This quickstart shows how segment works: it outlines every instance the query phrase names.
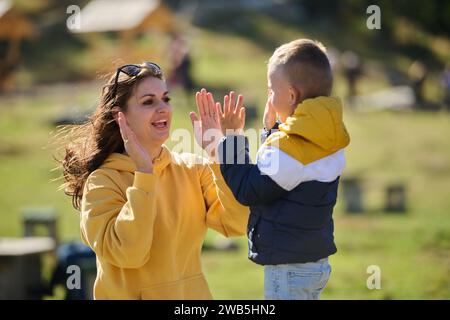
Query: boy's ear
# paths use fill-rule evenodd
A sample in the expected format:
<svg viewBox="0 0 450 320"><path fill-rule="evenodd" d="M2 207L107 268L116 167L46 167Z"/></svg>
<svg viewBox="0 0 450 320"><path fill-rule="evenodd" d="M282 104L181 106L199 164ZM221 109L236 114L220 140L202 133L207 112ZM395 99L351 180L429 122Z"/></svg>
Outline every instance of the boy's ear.
<svg viewBox="0 0 450 320"><path fill-rule="evenodd" d="M289 96L290 104L293 106L298 104L300 100L301 96L301 92L298 90L293 86L289 86Z"/></svg>

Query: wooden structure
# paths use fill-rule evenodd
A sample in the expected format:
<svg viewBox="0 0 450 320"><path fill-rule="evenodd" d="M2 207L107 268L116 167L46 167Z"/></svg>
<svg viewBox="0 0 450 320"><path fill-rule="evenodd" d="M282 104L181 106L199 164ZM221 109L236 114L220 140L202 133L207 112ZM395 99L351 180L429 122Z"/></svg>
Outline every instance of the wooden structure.
<svg viewBox="0 0 450 320"><path fill-rule="evenodd" d="M158 0L93 0L86 5L81 11L80 16L81 20L80 27L70 30L75 33L89 33L118 32L123 39L133 39L139 35L145 33L147 30L154 29L164 32L174 32L174 19L171 10Z"/></svg>
<svg viewBox="0 0 450 320"><path fill-rule="evenodd" d="M407 209L406 206L406 187L402 184L391 184L386 189L386 194L385 211L393 213L405 213Z"/></svg>
<svg viewBox="0 0 450 320"><path fill-rule="evenodd" d="M0 300L13 299L38 299L42 298L43 291L42 268L42 263L41 258L44 253L54 252L55 244L52 238L42 237L30 237L28 238L0 238Z"/></svg>
<svg viewBox="0 0 450 320"><path fill-rule="evenodd" d="M172 34L176 32L175 19L170 9L158 0L92 0L79 12L79 28L71 28L70 32L79 35L91 48L92 56L104 66L99 65L99 69L110 70L112 60L117 64L121 64L125 61L160 60L165 53L161 52L162 46L148 42L145 49L138 40L151 33L157 38L162 35ZM104 40L114 38L113 42Z"/></svg>
<svg viewBox="0 0 450 320"><path fill-rule="evenodd" d="M348 213L356 213L356 214L364 212L362 192L362 184L360 178L356 177L348 177L350 178L345 178L341 180L343 187L343 192L345 207L345 211Z"/></svg>
<svg viewBox="0 0 450 320"><path fill-rule="evenodd" d="M33 23L27 18L23 12L16 8L11 0L0 0L0 41L6 43L7 48L5 53L0 58L0 92L5 86L7 81L14 69L14 68L19 61L20 55L20 45L23 40L31 38L36 34L36 29Z"/></svg>
<svg viewBox="0 0 450 320"><path fill-rule="evenodd" d="M59 243L59 239L57 231L57 224L58 218L56 213L53 209L49 208L38 208L34 209L28 209L24 211L22 215L24 230L24 237L38 236L39 234L36 232L38 228L44 228L47 234L45 236L51 237L54 240L56 247Z"/></svg>

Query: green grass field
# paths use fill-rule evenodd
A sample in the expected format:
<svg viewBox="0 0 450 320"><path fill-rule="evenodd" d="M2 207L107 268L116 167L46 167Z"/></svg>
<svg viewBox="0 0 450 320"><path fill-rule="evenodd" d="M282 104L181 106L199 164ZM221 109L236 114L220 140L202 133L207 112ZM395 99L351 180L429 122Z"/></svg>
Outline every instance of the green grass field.
<svg viewBox="0 0 450 320"><path fill-rule="evenodd" d="M450 299L450 117L449 113L401 112L359 113L346 109L345 121L352 138L347 154L346 176L360 176L364 183L364 203L368 212L358 215L348 215L343 212L342 196L335 211L337 254L331 257L332 276L322 298L329 299ZM62 84L57 87L37 87L31 95L0 97L0 237L22 236L20 215L23 209L30 207L50 207L56 209L60 216L59 233L65 241L79 240L79 218L68 197L57 190L59 183L50 181L58 177L58 172L50 172L56 166L52 159L55 147L48 142L54 129L51 122L57 115L72 106L93 107L100 91L100 83ZM195 60L194 73L198 84L213 88L231 87L245 94L248 101L258 106L261 117L266 93L265 62L271 53L244 38L197 29L192 45ZM247 259L246 239L241 237L239 252L205 252L203 256L204 268L214 296L219 299L263 299L263 269ZM385 186L398 181L407 185L408 211L405 215L383 213ZM187 104L177 90L174 94L173 105L175 110L173 128L191 128L187 112L194 109L193 99ZM381 267L381 290L370 290L366 288L367 268L370 264ZM373 88L382 87L385 82L382 78L367 78L362 87ZM336 94L340 96L343 92L342 80L339 75L336 80ZM259 118L246 126L259 128ZM296 32L288 30L284 37L292 38ZM206 241L211 241L217 234L209 232Z"/></svg>

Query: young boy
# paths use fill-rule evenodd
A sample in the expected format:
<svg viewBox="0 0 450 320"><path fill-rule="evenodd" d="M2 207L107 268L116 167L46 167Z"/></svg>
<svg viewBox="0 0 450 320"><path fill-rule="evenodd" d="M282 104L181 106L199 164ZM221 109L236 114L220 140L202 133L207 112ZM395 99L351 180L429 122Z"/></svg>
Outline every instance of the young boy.
<svg viewBox="0 0 450 320"><path fill-rule="evenodd" d="M332 88L332 73L325 49L321 44L311 40L299 39L283 45L274 52L268 63L268 79L269 95L264 116L265 131L263 138L264 142L257 154L257 164L251 164L248 153L248 143L245 137L239 134L229 134L222 138L218 148L221 172L226 182L239 202L250 207L251 212L248 225L249 258L256 263L265 266L265 299L318 299L329 278L331 270L327 257L337 252L334 242L332 212L336 202L339 179L345 166L344 149L349 143L349 136L343 123L341 101L330 96ZM223 131L243 128L245 115L240 95L236 106L233 97L225 97L223 113L220 106L216 107ZM276 113L281 121L276 132Z"/></svg>

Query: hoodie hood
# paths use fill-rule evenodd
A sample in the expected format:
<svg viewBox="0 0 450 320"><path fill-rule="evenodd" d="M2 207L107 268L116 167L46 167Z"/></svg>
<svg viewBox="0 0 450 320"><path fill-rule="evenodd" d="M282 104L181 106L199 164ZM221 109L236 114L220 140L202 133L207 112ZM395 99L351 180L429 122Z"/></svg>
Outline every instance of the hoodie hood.
<svg viewBox="0 0 450 320"><path fill-rule="evenodd" d="M137 169L135 164L131 157L127 155L119 153L112 153L105 161L100 168L113 169L119 171L129 172L134 173ZM169 149L164 145L162 145L162 151L160 156L153 161L153 167L155 172L161 172L171 161L171 153Z"/></svg>
<svg viewBox="0 0 450 320"><path fill-rule="evenodd" d="M279 132L271 135L266 142L268 145L277 146L304 164L312 162L326 156L330 155L347 146L350 142L350 138L343 122L343 108L340 99L332 97L316 97L318 98L308 99L299 104L295 110L292 116L288 117L285 123L279 125Z"/></svg>

